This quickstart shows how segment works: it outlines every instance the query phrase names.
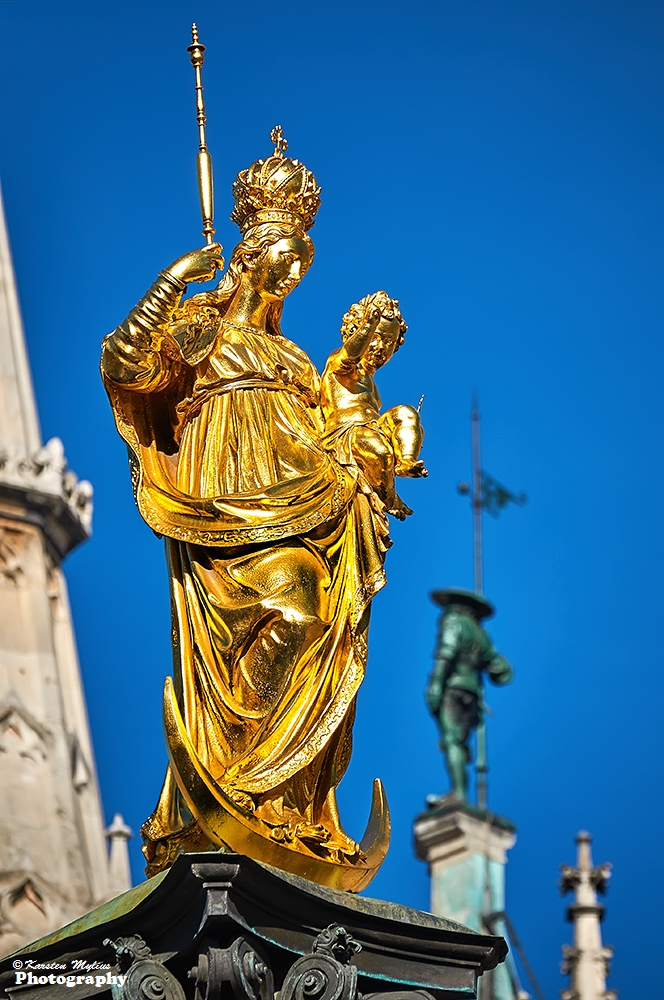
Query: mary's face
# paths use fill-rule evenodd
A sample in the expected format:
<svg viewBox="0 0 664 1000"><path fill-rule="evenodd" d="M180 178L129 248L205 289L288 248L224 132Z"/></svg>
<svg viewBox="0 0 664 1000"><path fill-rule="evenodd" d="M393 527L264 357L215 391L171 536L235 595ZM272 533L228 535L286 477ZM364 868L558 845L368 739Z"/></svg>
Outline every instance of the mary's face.
<svg viewBox="0 0 664 1000"><path fill-rule="evenodd" d="M309 246L302 238L296 236L289 238L283 238L272 244L259 256L254 266L249 273L249 281L254 288L273 301L282 300L298 285L309 266L311 257Z"/></svg>

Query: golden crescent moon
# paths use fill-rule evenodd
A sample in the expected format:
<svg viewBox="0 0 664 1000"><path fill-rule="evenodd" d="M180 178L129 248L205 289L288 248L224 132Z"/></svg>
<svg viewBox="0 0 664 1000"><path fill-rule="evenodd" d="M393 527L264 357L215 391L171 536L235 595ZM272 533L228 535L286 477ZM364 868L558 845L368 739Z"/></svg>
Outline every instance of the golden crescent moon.
<svg viewBox="0 0 664 1000"><path fill-rule="evenodd" d="M362 856L356 861L326 859L308 850L300 843L295 846L273 840L265 833L267 825L232 800L212 777L198 756L186 730L175 694L172 678L166 677L164 689L164 725L171 766L179 788L189 808L211 843L331 888L355 892L363 890L375 876L385 857L389 846L391 826L388 804L382 782L378 779L374 780L371 811L366 830L360 845Z"/></svg>

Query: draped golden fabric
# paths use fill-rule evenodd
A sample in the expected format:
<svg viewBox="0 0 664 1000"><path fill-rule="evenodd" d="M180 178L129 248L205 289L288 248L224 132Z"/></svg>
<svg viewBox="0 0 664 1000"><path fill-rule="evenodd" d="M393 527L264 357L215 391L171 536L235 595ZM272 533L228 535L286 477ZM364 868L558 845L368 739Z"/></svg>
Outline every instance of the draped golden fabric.
<svg viewBox="0 0 664 1000"><path fill-rule="evenodd" d="M355 696L365 670L369 600L384 583L383 560L388 541L386 520L352 470L341 466L321 445L321 424L317 406L318 374L305 353L286 339L231 327L217 313L215 330L198 331L210 345L203 357L196 347L197 331L189 331L190 350L184 352L172 335L183 307L178 307L180 292L165 275L104 345L102 370L118 428L130 448L137 502L148 525L166 538L172 593L176 693L186 728L198 755L218 784L268 823L278 838L280 825L321 824L342 842L333 793L348 763ZM173 802L175 784L168 778L159 807L145 826L152 841L169 836L182 824Z"/></svg>

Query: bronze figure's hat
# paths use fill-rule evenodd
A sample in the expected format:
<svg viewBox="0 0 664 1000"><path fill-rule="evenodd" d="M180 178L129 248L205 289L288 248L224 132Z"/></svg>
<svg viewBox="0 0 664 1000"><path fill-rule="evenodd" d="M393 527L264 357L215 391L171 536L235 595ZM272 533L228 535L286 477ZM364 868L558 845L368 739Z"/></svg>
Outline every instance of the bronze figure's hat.
<svg viewBox="0 0 664 1000"><path fill-rule="evenodd" d="M479 619L491 616L495 613L494 606L481 595L471 591L449 588L451 589L439 590L432 592L431 597L434 602L443 607L455 604L463 605L473 610Z"/></svg>
<svg viewBox="0 0 664 1000"><path fill-rule="evenodd" d="M233 185L235 205L230 218L237 223L243 235L254 226L266 223L284 223L294 225L305 232L312 227L320 204L320 189L313 174L302 163L284 156L288 145L280 125L276 126L270 136L275 145L274 153L265 160L258 160L247 169L239 173Z"/></svg>

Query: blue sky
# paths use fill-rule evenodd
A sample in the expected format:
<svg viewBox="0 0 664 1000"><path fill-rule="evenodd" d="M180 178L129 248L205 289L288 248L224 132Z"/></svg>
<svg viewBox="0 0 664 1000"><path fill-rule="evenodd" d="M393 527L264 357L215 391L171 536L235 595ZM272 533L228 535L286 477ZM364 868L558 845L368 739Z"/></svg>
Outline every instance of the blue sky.
<svg viewBox="0 0 664 1000"><path fill-rule="evenodd" d="M165 761L160 715L161 685L170 667L167 583L161 548L133 507L126 462L97 373L99 340L124 317L163 266L199 243L192 74L185 50L194 18L208 47L205 78L219 235L229 254L235 242L229 187L237 171L269 151L269 129L281 122L293 154L314 170L323 189L313 268L286 306L283 329L320 364L337 343L340 317L351 302L379 287L399 298L410 329L405 346L379 377L384 403L416 402L424 392L426 481L404 483L403 493L416 515L394 528L387 589L375 600L369 668L359 705L354 761L341 789L342 814L352 834L364 828L374 774L384 777L393 813L394 845L370 893L426 909L428 878L411 847L411 825L427 794L446 790L443 766L422 694L430 664L437 614L427 595L435 587L472 584L470 511L454 486L470 474L470 391L480 391L486 469L530 501L486 525L485 591L499 609L490 631L517 671L512 687L490 692L490 805L520 828L508 868L508 909L549 999L565 984L558 972L560 945L571 937L556 889L558 863L574 859L574 835L583 827L594 833L596 860L615 863L604 934L617 950L610 983L626 998L648 993L664 880L659 859L662 811L662 415L664 7L634 0L384 2L254 3L3 0L0 4L0 168L44 437L62 436L72 468L96 486L94 538L69 559L67 567L106 814L120 809L136 831L155 802ZM137 841L133 841L135 878L142 873Z"/></svg>

